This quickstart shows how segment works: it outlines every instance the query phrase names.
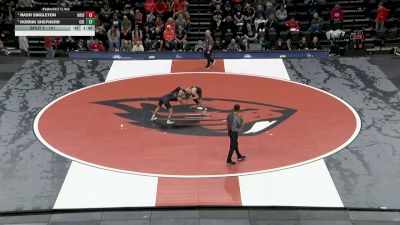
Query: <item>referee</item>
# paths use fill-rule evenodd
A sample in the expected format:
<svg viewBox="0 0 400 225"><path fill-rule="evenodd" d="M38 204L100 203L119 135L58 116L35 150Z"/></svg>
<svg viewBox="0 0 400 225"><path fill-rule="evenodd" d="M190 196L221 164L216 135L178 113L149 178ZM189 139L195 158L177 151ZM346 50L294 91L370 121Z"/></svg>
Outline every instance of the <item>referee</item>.
<svg viewBox="0 0 400 225"><path fill-rule="evenodd" d="M232 160L232 156L234 151L236 152L238 161L241 161L247 158L244 155L240 154L238 146L238 135L239 131L243 128L243 121L242 117L239 113L240 109L240 105L235 103L234 107L233 112L230 112L227 117L227 124L228 134L230 138L230 147L226 163L231 165L235 165L237 163Z"/></svg>
<svg viewBox="0 0 400 225"><path fill-rule="evenodd" d="M206 69L210 69L210 66L215 64L215 60L211 58L211 55L214 42L213 38L212 38L210 30L206 30L205 45L204 55L207 59L207 64L205 68Z"/></svg>

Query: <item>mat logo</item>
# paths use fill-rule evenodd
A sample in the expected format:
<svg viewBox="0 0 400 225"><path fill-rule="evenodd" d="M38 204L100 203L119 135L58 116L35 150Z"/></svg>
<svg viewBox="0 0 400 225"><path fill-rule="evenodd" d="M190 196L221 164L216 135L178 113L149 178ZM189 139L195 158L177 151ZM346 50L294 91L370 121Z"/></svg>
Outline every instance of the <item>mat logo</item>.
<svg viewBox="0 0 400 225"><path fill-rule="evenodd" d="M250 54L246 54L242 57L245 58L252 58L254 57Z"/></svg>
<svg viewBox="0 0 400 225"><path fill-rule="evenodd" d="M136 98L132 99L120 99L94 102L97 104L113 107L117 109L115 115L123 118L129 120L131 125L140 126L152 129L161 129L167 132L185 135L212 136L226 136L226 118L231 109L234 104L240 104L242 108L241 113L245 121L244 127L242 131L242 135L247 136L252 136L264 133L279 125L294 114L297 110L285 107L268 104L254 102L233 100L229 99L209 98L203 99L204 104L207 105L207 111L205 114L201 111L193 111L186 105L178 105L174 106L174 114L172 119L176 123L173 125L166 125L167 115L167 111L161 112L158 116L158 120L154 122L150 122L150 118L157 105L158 98Z"/></svg>
<svg viewBox="0 0 400 225"><path fill-rule="evenodd" d="M125 57L118 54L114 55L111 57L114 59L131 59L131 57Z"/></svg>

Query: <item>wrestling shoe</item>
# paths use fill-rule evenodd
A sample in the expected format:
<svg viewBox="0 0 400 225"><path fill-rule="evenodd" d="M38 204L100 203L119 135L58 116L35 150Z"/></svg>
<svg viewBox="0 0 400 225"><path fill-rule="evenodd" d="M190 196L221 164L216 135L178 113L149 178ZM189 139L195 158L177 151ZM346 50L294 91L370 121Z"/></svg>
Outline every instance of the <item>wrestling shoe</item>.
<svg viewBox="0 0 400 225"><path fill-rule="evenodd" d="M237 163L233 161L227 161L226 163L231 165L235 165Z"/></svg>
<svg viewBox="0 0 400 225"><path fill-rule="evenodd" d="M246 159L246 156L240 156L239 158L238 156L238 161L242 161Z"/></svg>

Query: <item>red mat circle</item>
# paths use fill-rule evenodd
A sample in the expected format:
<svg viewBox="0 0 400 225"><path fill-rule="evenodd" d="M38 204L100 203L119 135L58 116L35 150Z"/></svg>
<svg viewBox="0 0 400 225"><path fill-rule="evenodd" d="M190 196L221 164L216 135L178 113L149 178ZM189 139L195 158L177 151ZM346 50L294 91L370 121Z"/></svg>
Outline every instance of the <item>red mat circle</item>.
<svg viewBox="0 0 400 225"><path fill-rule="evenodd" d="M35 121L35 131L40 140L52 150L70 159L103 168L133 173L160 176L179 176L198 177L227 176L276 170L303 164L327 156L341 149L355 138L360 126L358 116L350 106L336 97L305 85L287 81L262 77L230 74L207 74L185 73L142 77L103 83L71 93L54 101L41 111ZM129 123L130 121L117 115L124 112L119 109L98 104L94 102L118 99L157 97L167 93L177 86L189 86L194 84L203 87L205 97L257 102L287 107L297 110L292 116L266 133L253 136L239 137L239 144L242 152L249 158L235 166L225 166L226 157L229 145L228 136L204 136L175 134L159 129L150 129ZM227 103L223 107L231 107L232 103ZM245 114L243 119L252 120Z"/></svg>

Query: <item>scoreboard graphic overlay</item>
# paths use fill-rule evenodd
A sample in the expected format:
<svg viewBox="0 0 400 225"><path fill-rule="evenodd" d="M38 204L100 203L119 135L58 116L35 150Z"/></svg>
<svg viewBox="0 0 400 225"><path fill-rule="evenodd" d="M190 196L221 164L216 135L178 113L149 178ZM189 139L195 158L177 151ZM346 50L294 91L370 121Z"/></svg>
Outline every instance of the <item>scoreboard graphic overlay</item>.
<svg viewBox="0 0 400 225"><path fill-rule="evenodd" d="M68 9L60 8L44 8L44 11L20 11L16 12L15 29L15 35L18 36L95 36L95 11L68 11Z"/></svg>

